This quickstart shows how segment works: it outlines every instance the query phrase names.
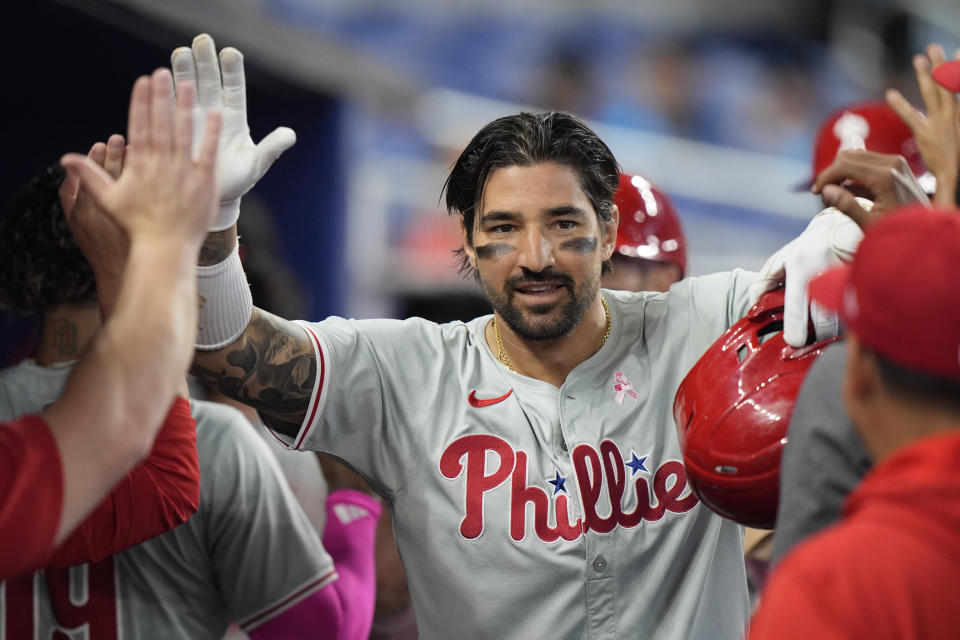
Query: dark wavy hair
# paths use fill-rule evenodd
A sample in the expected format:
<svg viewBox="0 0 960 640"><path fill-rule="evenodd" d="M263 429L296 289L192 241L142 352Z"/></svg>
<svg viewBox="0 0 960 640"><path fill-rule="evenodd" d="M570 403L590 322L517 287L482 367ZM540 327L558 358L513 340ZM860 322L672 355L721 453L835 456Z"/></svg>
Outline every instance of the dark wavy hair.
<svg viewBox="0 0 960 640"><path fill-rule="evenodd" d="M58 197L58 190L65 177L65 173L58 163L50 166L32 180L14 199L0 221L0 308L26 314L38 314L47 309L63 303L82 303L96 300L95 280L90 267L69 231Z"/></svg>
<svg viewBox="0 0 960 640"><path fill-rule="evenodd" d="M579 177L581 187L592 204L601 223L612 222L613 195L618 187L619 166L608 146L581 120L566 112L519 113L500 118L488 124L475 135L456 161L444 185L448 214L460 215L467 232L467 243L472 247L474 217L486 180L494 169L512 166L529 166L545 162L554 162L571 167ZM456 251L460 272L466 277L477 276L462 247ZM610 270L609 260L603 263L603 274Z"/></svg>

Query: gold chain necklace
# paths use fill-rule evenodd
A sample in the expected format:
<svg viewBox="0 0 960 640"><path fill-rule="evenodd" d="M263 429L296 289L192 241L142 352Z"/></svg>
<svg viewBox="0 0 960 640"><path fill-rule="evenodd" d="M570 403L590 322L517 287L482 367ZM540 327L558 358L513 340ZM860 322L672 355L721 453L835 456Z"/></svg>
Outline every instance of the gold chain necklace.
<svg viewBox="0 0 960 640"><path fill-rule="evenodd" d="M512 371L516 372L504 348L496 317L494 314L493 321L493 325L497 347L497 354L498 360L506 366ZM609 336L611 329L611 318L608 306L605 299L601 296L601 300L605 315L605 330L598 348L602 348Z"/></svg>

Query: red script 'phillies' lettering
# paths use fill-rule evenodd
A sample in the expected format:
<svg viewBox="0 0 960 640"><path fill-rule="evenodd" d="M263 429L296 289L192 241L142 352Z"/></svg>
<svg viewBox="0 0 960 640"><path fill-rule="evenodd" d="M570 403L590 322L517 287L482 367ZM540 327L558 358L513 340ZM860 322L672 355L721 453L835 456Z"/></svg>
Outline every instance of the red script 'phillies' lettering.
<svg viewBox="0 0 960 640"><path fill-rule="evenodd" d="M488 435L471 435L456 440L449 445L441 457L440 470L447 478L455 478L461 473L463 466L460 461L465 455L467 459L467 487L465 499L465 516L460 526L460 532L466 538L471 539L479 536L483 529L483 494L504 482L510 474L514 465L515 455L513 449L502 439ZM485 475L485 466L487 450L499 454L500 464L496 471L490 476Z"/></svg>
<svg viewBox="0 0 960 640"><path fill-rule="evenodd" d="M549 495L539 487L526 487L526 454L520 450L516 454L516 464L513 473L511 491L511 536L516 540L521 540L525 536L526 504L531 502L534 507L535 531L538 538L550 543L561 537L569 541L575 540L581 533L579 518L573 525L569 523L567 511L567 497L561 494L556 497L556 514L557 524L555 528L548 526Z"/></svg>
<svg viewBox="0 0 960 640"><path fill-rule="evenodd" d="M644 520L652 522L661 519L666 512L685 513L698 503L692 492L681 498L688 484L682 462L675 460L665 461L653 474L653 494L655 501L651 504L650 487L646 476L638 476L633 483L636 506L626 513L623 506L627 491L627 468L619 448L611 440L603 440L598 450L589 445L579 445L573 451L572 458L584 514L583 518L571 523L569 517L569 498L562 493L553 497L540 486L527 486L527 453L515 450L504 439L484 433L458 438L448 445L440 460L440 471L446 478L455 479L466 469L465 506L460 532L467 539L477 538L483 530L484 522L483 502L486 493L502 485L510 478L511 503L510 534L513 539L520 540L526 536L526 517L528 505L533 507L535 535L547 543L558 539L573 540L587 531L608 532L617 527L633 528ZM497 462L491 473L487 473L488 452L494 454ZM551 527L549 513L553 498L556 525ZM601 516L597 506L602 502L606 516Z"/></svg>
<svg viewBox="0 0 960 640"><path fill-rule="evenodd" d="M627 528L636 527L643 519L652 522L661 519L666 511L677 513L687 512L697 504L697 498L691 493L682 499L678 499L687 486L685 470L681 462L674 460L665 461L656 471L653 480L656 505L651 505L649 487L645 477L639 476L634 482L637 505L633 511L624 513L622 504L626 485L626 466L619 450L613 442L606 440L601 443L599 453L590 445L579 445L574 450L572 456L584 511L583 529L604 533L613 530L617 525ZM598 514L597 505L605 487L609 500L609 515L603 518ZM668 487L668 481L672 475L675 481Z"/></svg>

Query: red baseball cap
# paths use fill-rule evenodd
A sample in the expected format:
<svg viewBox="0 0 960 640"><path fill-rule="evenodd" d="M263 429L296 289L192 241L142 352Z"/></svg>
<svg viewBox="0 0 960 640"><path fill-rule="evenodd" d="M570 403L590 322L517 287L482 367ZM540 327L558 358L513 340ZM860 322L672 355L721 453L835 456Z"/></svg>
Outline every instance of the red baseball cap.
<svg viewBox="0 0 960 640"><path fill-rule="evenodd" d="M843 323L866 345L891 362L908 369L940 377L960 379L960 280L956 277L960 271L960 210L930 210L918 205L889 214L869 228L851 264L838 267L814 279L809 285L811 298L829 309L837 310Z"/></svg>
<svg viewBox="0 0 960 640"><path fill-rule="evenodd" d="M920 177L926 170L912 131L886 102L869 101L849 105L833 112L822 122L816 134L813 156L812 177L797 189L809 189L815 181L818 174L832 164L838 152L847 149L862 149L887 154L898 154L904 157L915 175Z"/></svg>

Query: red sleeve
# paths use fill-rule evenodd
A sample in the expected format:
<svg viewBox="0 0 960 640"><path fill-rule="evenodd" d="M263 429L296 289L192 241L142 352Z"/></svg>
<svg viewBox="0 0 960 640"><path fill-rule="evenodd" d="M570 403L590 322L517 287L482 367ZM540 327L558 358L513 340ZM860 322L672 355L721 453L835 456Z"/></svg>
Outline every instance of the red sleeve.
<svg viewBox="0 0 960 640"><path fill-rule="evenodd" d="M178 397L172 405L148 458L129 473L96 509L55 551L50 566L67 567L87 562L97 562L167 531L184 522L197 511L200 495L200 474L197 456L195 422L191 416L189 401Z"/></svg>
<svg viewBox="0 0 960 640"><path fill-rule="evenodd" d="M39 415L28 415L11 422L0 424L0 495L4 496L0 508L0 581L12 576L41 567L48 558L59 523L62 510L63 480L59 451L52 434L45 422Z"/></svg>

